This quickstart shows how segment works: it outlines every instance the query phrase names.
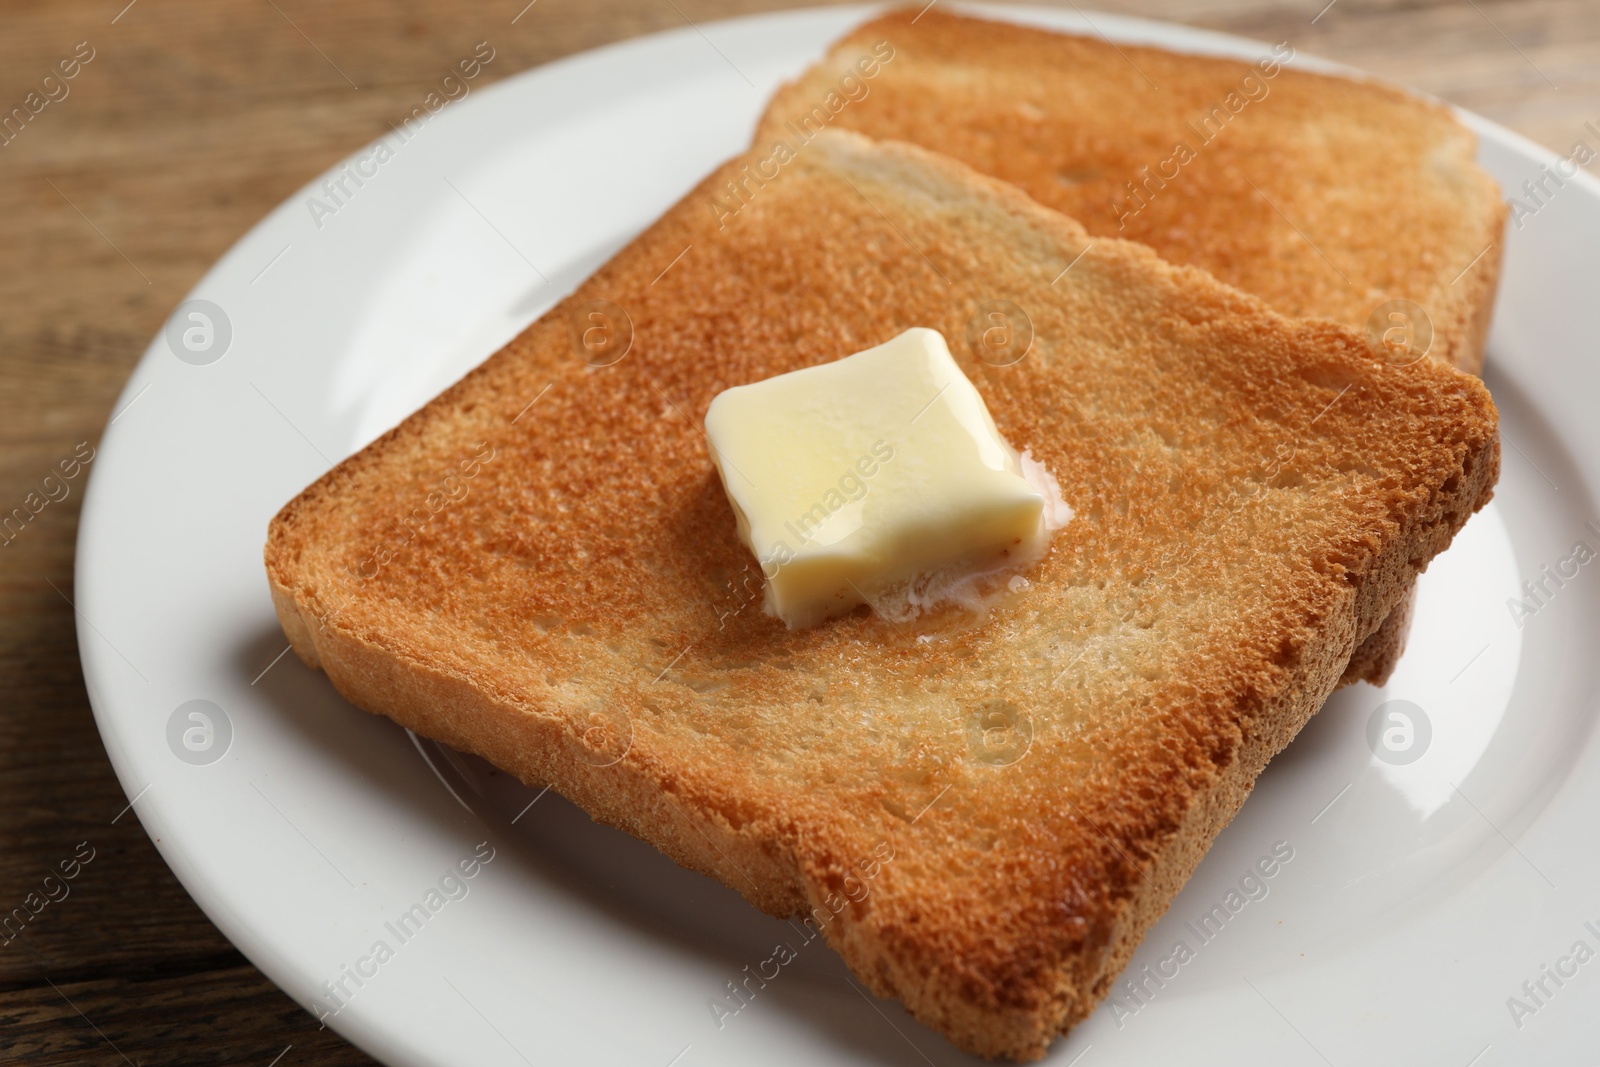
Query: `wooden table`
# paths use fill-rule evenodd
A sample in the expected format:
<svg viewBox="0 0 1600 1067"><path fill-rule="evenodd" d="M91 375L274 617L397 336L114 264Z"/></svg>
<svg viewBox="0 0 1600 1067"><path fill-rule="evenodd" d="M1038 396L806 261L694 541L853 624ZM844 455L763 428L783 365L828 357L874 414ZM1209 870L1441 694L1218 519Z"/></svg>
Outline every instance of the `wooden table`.
<svg viewBox="0 0 1600 1067"><path fill-rule="evenodd" d="M0 441L0 509L15 507L81 442L96 443L126 377L170 310L232 242L308 179L381 133L479 40L492 40L498 56L485 75L493 80L564 55L648 32L790 5L774 0L536 0L360 0L133 0L0 3L0 108L18 106L57 62L87 55L65 97L46 105L0 153ZM201 914L156 853L114 778L90 716L69 602L81 481L0 550L0 912L20 905L62 861L93 852L64 899L47 905L0 953L0 1054L28 1064L349 1064L371 1062L305 1014L244 959ZM1563 154L1600 113L1600 6L1589 0L1333 0L1170 0L1083 0L1083 6L1180 21L1268 40L1364 68L1476 110Z"/></svg>

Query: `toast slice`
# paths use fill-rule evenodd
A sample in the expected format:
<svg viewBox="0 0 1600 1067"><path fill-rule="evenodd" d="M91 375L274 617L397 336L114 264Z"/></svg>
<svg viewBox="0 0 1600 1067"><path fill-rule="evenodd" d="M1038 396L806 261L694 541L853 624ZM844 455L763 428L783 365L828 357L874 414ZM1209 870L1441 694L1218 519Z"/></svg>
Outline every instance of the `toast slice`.
<svg viewBox="0 0 1600 1067"><path fill-rule="evenodd" d="M776 95L759 125L754 148L795 142L826 124L922 145L1005 180L1083 224L1092 236L1140 240L1171 262L1200 267L1293 316L1332 319L1365 331L1381 303L1402 297L1424 308L1432 337L1428 353L1478 374L1498 279L1506 209L1494 180L1474 163L1475 137L1445 108L1382 85L1285 69L1283 48L1265 53L1259 65L1139 47L924 9L906 9L870 21L839 40L827 56ZM1384 684L1403 650L1415 598L1408 593L1400 611L1356 650L1342 680Z"/></svg>
<svg viewBox="0 0 1600 1067"><path fill-rule="evenodd" d="M1375 358L1360 335L1333 323L1291 320L1198 270L1170 265L1140 244L1097 239L1003 183L918 148L828 130L778 164L754 153L724 165L571 295L472 373L293 499L272 521L264 556L277 614L295 650L356 704L556 791L776 915L798 917L796 940L824 937L864 982L974 1054L1030 1059L1090 1011L1250 790L1257 775L1329 695L1354 650L1490 492L1499 467L1495 410L1481 382L1433 360L1398 368ZM981 617L961 610L896 624L865 609L798 632L759 611L760 573L742 544L698 423L719 390L854 353L914 325L942 330L1007 440L1045 463L1076 513L1040 562ZM1033 334L1022 358L1003 367L979 360L963 340L989 301L1011 301L1013 326ZM730 180L749 181L750 197L736 206L722 192Z"/></svg>
<svg viewBox="0 0 1600 1067"><path fill-rule="evenodd" d="M1330 319L1364 331L1378 306L1397 297L1416 303L1431 321L1431 355L1478 374L1499 274L1501 243L1507 211L1496 182L1475 163L1476 137L1445 107L1380 83L1316 74L1281 66L1294 50L1282 44L1253 63L1183 54L910 7L865 23L834 44L827 56L776 94L757 128L758 150L827 125L921 145L1016 185L1032 198L1079 221L1091 235L1141 241L1172 263L1200 267L1291 316Z"/></svg>

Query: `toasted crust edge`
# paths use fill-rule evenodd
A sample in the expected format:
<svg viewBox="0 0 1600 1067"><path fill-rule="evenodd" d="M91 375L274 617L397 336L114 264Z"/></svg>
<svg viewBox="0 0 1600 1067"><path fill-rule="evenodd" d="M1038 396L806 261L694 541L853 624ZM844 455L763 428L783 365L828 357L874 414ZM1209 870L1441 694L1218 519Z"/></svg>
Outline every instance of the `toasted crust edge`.
<svg viewBox="0 0 1600 1067"><path fill-rule="evenodd" d="M1398 605L1382 620L1377 629L1357 646L1339 683L1341 687L1361 680L1378 687L1385 684L1404 652L1415 610L1416 592L1414 583L1405 593Z"/></svg>
<svg viewBox="0 0 1600 1067"><path fill-rule="evenodd" d="M275 573L271 582L274 608L296 654L310 666L321 669L342 695L359 707L454 748L482 756L530 786L548 786L583 807L596 820L644 839L684 867L718 878L766 913L783 918L804 910L806 898L797 858L781 844L790 838L761 823L736 829L719 816L720 799L675 776L670 769L625 756L613 764L593 764L561 718L529 713L530 708L481 692L470 680L394 654L333 627L321 625Z"/></svg>
<svg viewBox="0 0 1600 1067"><path fill-rule="evenodd" d="M1491 229L1491 241L1481 260L1467 269L1468 277L1461 279L1468 286L1452 329L1446 335L1448 348L1438 356L1466 373L1481 376L1486 356L1485 351L1501 276L1505 227L1508 216L1507 204L1497 199L1498 217Z"/></svg>

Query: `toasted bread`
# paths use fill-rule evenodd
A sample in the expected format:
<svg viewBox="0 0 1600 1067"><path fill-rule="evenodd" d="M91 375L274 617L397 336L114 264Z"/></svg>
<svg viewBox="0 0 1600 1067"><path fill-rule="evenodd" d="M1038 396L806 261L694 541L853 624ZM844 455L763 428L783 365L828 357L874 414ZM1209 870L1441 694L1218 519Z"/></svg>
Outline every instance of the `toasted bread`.
<svg viewBox="0 0 1600 1067"><path fill-rule="evenodd" d="M1494 181L1474 161L1475 138L1445 108L1383 85L1284 69L1281 50L1266 52L1259 65L1138 47L919 8L890 13L850 32L819 62L777 94L761 121L753 146L759 150L826 124L923 145L1011 183L1083 224L1091 235L1140 240L1174 263L1201 267L1290 315L1327 318L1366 330L1380 304L1398 297L1423 307L1432 337L1429 354L1478 374L1499 274L1500 240L1507 212ZM1404 648L1415 596L1408 593L1398 614L1358 648L1342 680L1384 684ZM1179 143L1195 155L1180 164Z"/></svg>
<svg viewBox="0 0 1600 1067"><path fill-rule="evenodd" d="M1400 297L1418 304L1431 322L1431 355L1478 374L1498 277L1506 207L1495 181L1475 163L1476 138L1445 107L1383 84L1282 67L1292 49L1267 50L1257 63L1183 54L910 7L866 23L837 42L825 57L775 96L758 126L757 150L824 125L922 145L1017 186L1033 198L1079 221L1094 236L1139 240L1173 263L1200 267L1290 316L1328 319L1365 330L1379 305Z"/></svg>
<svg viewBox="0 0 1600 1067"><path fill-rule="evenodd" d="M564 794L600 821L623 828L834 946L862 981L975 1054L1029 1059L1090 1012L1274 755L1330 694L1355 649L1491 491L1499 463L1494 406L1479 381L1432 360L1398 368L1374 357L1361 335L1333 323L1292 320L1198 270L1170 265L1139 244L1097 239L1003 183L916 148L826 130L775 166L755 153L726 164L526 332L415 414L310 486L273 519L264 556L276 610L293 647L356 704ZM698 422L721 389L858 352L913 325L942 330L1006 438L1050 469L1075 513L1043 559L981 616L959 610L898 624L865 609L795 632L759 611L759 570L740 542ZM979 360L963 340L988 301L1010 301L1019 359L1003 367ZM727 201L726 183L759 174L744 201Z"/></svg>

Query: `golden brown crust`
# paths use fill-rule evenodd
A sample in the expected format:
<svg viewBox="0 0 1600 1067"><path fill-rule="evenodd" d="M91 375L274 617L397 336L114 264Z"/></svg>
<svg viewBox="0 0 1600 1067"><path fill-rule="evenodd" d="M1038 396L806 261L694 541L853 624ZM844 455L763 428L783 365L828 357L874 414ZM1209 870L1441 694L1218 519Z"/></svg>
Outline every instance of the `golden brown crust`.
<svg viewBox="0 0 1600 1067"><path fill-rule="evenodd" d="M1459 325L1448 327L1441 338L1446 349L1436 354L1441 358L1470 373L1481 375L1486 344L1499 283L1503 256L1503 244L1501 240L1508 213L1505 201L1496 200L1498 211L1489 227L1493 236L1483 255L1452 282L1452 288L1460 287L1463 291L1456 308Z"/></svg>
<svg viewBox="0 0 1600 1067"><path fill-rule="evenodd" d="M1399 605L1384 618L1378 629L1360 643L1345 670L1340 682L1341 686L1363 680L1375 686L1382 686L1388 680L1404 651L1414 613L1415 585L1407 589Z"/></svg>
<svg viewBox="0 0 1600 1067"><path fill-rule="evenodd" d="M1287 320L1199 271L1169 265L1138 244L1097 239L1006 185L914 148L825 132L739 200L727 193L762 157L732 160L522 336L405 422L316 482L272 521L265 560L285 633L354 702L558 791L779 915L801 909L863 980L972 1052L1030 1059L1094 1007L1146 927L1160 915L1264 765L1332 691L1360 639L1394 609L1417 572L1488 497L1498 466L1494 408L1480 382L1431 361L1403 368L1376 361L1360 336L1331 323ZM915 324L941 329L1008 439L1046 463L1077 513L1021 590L980 618L954 613L897 626L864 610L796 633L762 614L741 579L751 571L697 423L720 389L857 351ZM1027 356L1006 367L983 364L962 341L985 300L1024 309L1035 334ZM620 362L596 369L575 357L568 333L601 300L627 311L633 346Z"/></svg>

